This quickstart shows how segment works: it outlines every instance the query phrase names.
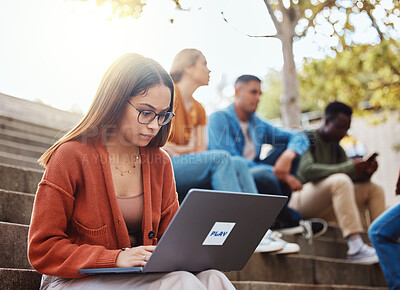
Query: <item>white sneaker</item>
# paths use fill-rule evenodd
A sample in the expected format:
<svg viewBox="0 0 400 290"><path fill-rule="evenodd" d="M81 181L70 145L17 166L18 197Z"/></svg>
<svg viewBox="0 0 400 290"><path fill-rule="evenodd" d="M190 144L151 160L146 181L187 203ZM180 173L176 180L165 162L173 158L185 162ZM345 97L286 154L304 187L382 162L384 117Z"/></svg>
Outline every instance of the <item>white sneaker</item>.
<svg viewBox="0 0 400 290"><path fill-rule="evenodd" d="M281 239L282 234L274 231L268 230L268 231L257 248L256 248L255 252L274 252L277 254L286 254L297 253L300 251L300 247L298 244L294 243L289 243Z"/></svg>
<svg viewBox="0 0 400 290"><path fill-rule="evenodd" d="M289 254L298 253L300 250L300 246L296 243L290 243L282 239L281 238L282 234L278 232L272 232L271 237L271 239L277 242L283 242L284 244L283 248L275 253L276 254Z"/></svg>
<svg viewBox="0 0 400 290"><path fill-rule="evenodd" d="M365 244L360 248L360 250L354 254L349 255L348 253L347 256L347 260L348 260L352 262L363 264L374 264L379 262L378 256L377 255L375 249Z"/></svg>
<svg viewBox="0 0 400 290"><path fill-rule="evenodd" d="M300 247L297 243L293 243L285 242L284 248L281 250L276 252L275 254L291 254L298 253L300 251Z"/></svg>
<svg viewBox="0 0 400 290"><path fill-rule="evenodd" d="M269 229L263 238L260 243L255 250L255 252L275 252L283 249L284 248L284 244L285 242L283 240L279 241L272 238L270 237L275 233L270 230Z"/></svg>

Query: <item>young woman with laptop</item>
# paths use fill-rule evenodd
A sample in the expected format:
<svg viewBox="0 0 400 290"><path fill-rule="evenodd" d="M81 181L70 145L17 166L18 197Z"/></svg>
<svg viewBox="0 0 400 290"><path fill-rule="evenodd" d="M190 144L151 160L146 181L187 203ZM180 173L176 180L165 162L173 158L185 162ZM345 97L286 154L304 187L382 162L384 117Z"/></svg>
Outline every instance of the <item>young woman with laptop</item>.
<svg viewBox="0 0 400 290"><path fill-rule="evenodd" d="M86 276L78 273L78 269L89 268L128 267L144 266L167 227L178 209L178 201L170 158L161 148L169 136L174 103L174 89L172 81L167 72L154 60L135 54L127 54L118 59L105 73L89 111L79 123L43 154L39 161L46 169L37 190L28 239L28 256L32 267L42 274L41 289L168 289L174 287L181 289L235 289L224 274L213 269L196 274L182 271L160 274L104 275Z"/></svg>

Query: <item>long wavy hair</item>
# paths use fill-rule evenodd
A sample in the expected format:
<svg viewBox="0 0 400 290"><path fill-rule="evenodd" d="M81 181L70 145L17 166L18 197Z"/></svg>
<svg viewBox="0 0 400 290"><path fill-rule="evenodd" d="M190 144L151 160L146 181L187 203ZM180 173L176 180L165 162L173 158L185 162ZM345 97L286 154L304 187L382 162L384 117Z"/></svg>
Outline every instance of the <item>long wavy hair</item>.
<svg viewBox="0 0 400 290"><path fill-rule="evenodd" d="M172 78L175 83L179 82L181 79L185 69L192 66L196 64L196 62L201 55L203 55L202 52L196 49L191 48L189 49L184 49L178 53L175 57L171 66L170 73L170 74Z"/></svg>
<svg viewBox="0 0 400 290"><path fill-rule="evenodd" d="M77 125L63 136L42 155L38 161L41 166L46 167L52 154L59 146L68 141L84 137L101 136L116 127L122 115L128 100L135 96L145 94L151 88L158 85L165 85L171 90L171 98L169 111L173 111L174 99L174 88L172 79L162 66L157 62L152 59L144 57L138 54L131 53L122 56L113 63L106 72L100 84L93 101L87 113ZM167 124L162 126L159 132L150 142L147 146L154 147L160 147L164 146L169 136L171 127L171 121Z"/></svg>

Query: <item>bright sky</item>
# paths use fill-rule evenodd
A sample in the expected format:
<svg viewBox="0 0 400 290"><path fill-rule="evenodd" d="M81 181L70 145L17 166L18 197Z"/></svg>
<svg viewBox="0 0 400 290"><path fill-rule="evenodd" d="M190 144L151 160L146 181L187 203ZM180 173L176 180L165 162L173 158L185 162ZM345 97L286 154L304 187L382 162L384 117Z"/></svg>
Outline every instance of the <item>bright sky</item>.
<svg viewBox="0 0 400 290"><path fill-rule="evenodd" d="M273 38L248 38L244 33L256 35L274 34L275 30L262 0L210 0L194 1L194 3L205 3L202 8L187 12L178 11L171 0L148 0L141 17L137 19L128 18L122 19L112 18L108 7L97 7L94 0L86 2L70 0L0 0L0 92L14 96L31 100L39 99L45 103L66 110L77 104L84 112L88 109L104 72L113 61L124 53L136 52L157 60L168 71L176 53L185 48L197 48L205 54L212 73L209 87L203 87L196 91L195 97L204 104L208 113L227 105L228 100L222 100L217 87L224 87L223 95L229 96L233 94L233 81L241 74L253 74L263 78L270 69L281 69L283 61L280 42ZM296 60L299 64L304 57L323 56L314 43L308 39L295 44ZM223 22L221 10L230 23ZM169 21L174 18L173 24Z"/></svg>

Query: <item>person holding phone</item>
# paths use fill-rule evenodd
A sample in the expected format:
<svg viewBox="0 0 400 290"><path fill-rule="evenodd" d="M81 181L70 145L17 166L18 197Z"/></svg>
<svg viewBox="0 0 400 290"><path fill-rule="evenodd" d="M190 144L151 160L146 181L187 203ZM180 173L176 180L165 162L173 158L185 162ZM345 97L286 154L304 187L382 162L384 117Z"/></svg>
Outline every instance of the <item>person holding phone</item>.
<svg viewBox="0 0 400 290"><path fill-rule="evenodd" d="M166 142L170 132L174 101L174 89L172 80L166 71L154 60L133 53L122 56L114 62L104 75L91 106L81 121L42 155L39 161L46 169L36 194L28 238L28 258L32 267L42 274L41 289L166 289L174 287L181 289L235 289L223 273L213 270L193 274L184 271L156 274L141 274L129 275L119 274L87 276L77 273L81 268L135 267L145 265L179 207L171 161L165 151L160 149Z"/></svg>
<svg viewBox="0 0 400 290"><path fill-rule="evenodd" d="M302 191L295 192L292 196L289 205L300 212L304 216L309 218L318 217L331 221L337 221L348 246L347 258L352 261L362 263L375 263L379 261L374 249L363 242L360 233L364 231L363 225L360 216L360 211L368 210L371 221L377 218L385 209L385 201L383 189L378 185L369 180L378 167L376 156L367 160L361 158L351 159L347 157L339 142L346 134L350 127L352 114L352 109L344 103L335 101L327 105L322 124L317 130L307 132L311 146L306 153L301 157L298 172L298 177L304 184Z"/></svg>

